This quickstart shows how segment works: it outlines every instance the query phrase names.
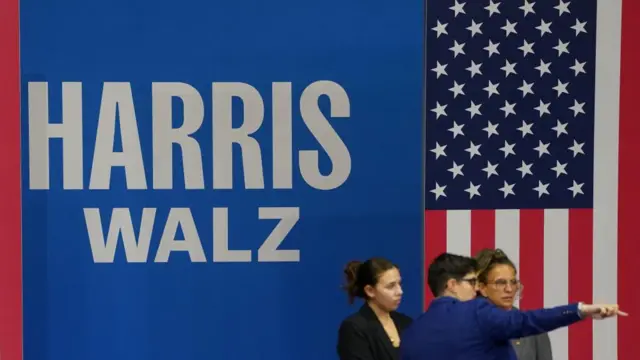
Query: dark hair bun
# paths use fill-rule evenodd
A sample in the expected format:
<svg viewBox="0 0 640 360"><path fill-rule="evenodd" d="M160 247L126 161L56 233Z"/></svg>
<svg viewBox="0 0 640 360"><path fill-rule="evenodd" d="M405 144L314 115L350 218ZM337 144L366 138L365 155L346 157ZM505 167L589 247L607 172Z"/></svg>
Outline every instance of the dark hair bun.
<svg viewBox="0 0 640 360"><path fill-rule="evenodd" d="M357 278L357 274L358 270L362 264L362 262L356 260L352 261L351 261L345 266L344 271L346 277L348 282L351 282L356 280Z"/></svg>
<svg viewBox="0 0 640 360"><path fill-rule="evenodd" d="M363 263L355 260L348 262L344 269L344 272L346 280L346 283L343 287L347 293L349 298L349 302L351 305L356 297L360 296L359 292L358 279L358 271Z"/></svg>

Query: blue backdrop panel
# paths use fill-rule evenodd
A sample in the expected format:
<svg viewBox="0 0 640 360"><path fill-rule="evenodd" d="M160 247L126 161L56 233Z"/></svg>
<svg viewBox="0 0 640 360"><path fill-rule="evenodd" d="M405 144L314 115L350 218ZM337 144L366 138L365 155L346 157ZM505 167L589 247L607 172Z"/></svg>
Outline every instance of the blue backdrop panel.
<svg viewBox="0 0 640 360"><path fill-rule="evenodd" d="M338 0L210 1L121 0L107 1L21 1L21 15L24 314L25 360L202 359L334 359L338 322L357 307L348 305L340 288L345 262L381 254L401 265L406 295L400 310L417 316L422 304L423 132L423 1ZM212 89L213 82L242 82L255 87L264 101L264 123L254 135L261 147L265 189L245 189L240 147L233 148L233 190L213 190ZM173 189L153 189L152 86L153 82L184 82L196 88L204 103L204 122L194 136L201 148L205 190L185 190L181 152L173 146ZM123 167L113 168L109 190L89 190L98 121L105 82L128 82L131 86L148 190L127 189ZM306 184L298 167L299 150L319 150L321 172L330 173L333 164L301 119L299 99L306 86L321 79L341 84L350 98L350 117L330 119L330 101L321 97L319 106L349 150L352 170L346 182L334 190L318 190ZM129 208L135 233L138 237L143 208L157 208L147 262L129 263L120 238L113 263L94 263L84 212L84 208L99 208L106 237L113 208ZM63 189L63 141L57 138L38 146L29 130L29 118L48 112L50 124L63 120L63 82L81 82L83 189ZM293 125L293 189L272 189L272 82L291 82ZM186 252L173 252L166 263L153 262L171 208L190 208L207 262L193 263ZM258 219L258 207L299 207L300 218L280 247L300 250L300 262L258 262L256 252L278 221ZM252 250L252 262L213 262L213 207L228 208L229 248ZM49 146L49 189L35 189L29 173L43 163L29 160L30 148ZM29 102L30 84L48 83L48 108L42 103ZM239 127L243 121L242 102L233 101L233 124ZM174 127L181 125L182 104L175 100ZM121 151L121 132L116 129L114 150Z"/></svg>

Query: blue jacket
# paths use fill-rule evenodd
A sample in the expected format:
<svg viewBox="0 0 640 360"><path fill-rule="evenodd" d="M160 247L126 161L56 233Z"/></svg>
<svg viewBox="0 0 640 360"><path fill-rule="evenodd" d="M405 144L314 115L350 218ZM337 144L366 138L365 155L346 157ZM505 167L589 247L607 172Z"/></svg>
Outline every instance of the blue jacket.
<svg viewBox="0 0 640 360"><path fill-rule="evenodd" d="M515 352L510 342L511 339L540 334L577 322L581 319L577 304L561 306L554 308L530 311L521 311L517 310L507 311L498 308L486 299L482 298L464 302L451 297L441 297L432 301L427 311L415 320L404 333L401 340L401 360L517 360Z"/></svg>

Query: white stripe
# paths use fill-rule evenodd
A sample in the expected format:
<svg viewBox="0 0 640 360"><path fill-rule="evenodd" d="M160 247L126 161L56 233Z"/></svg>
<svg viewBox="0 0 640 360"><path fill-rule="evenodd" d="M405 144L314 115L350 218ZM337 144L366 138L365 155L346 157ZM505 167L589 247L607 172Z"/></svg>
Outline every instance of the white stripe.
<svg viewBox="0 0 640 360"><path fill-rule="evenodd" d="M622 5L622 0L602 0L597 3L596 63L595 100L594 183L594 220L593 229L594 233L593 254L593 297L592 302L617 303L617 261L618 171L619 118L620 80L620 68ZM613 318L606 321L593 321L593 360L617 360L617 319Z"/></svg>
<svg viewBox="0 0 640 360"><path fill-rule="evenodd" d="M544 288L543 295L545 308L567 304L569 297L568 291L569 285L569 271L568 267L569 251L569 212L565 209L547 209L544 213ZM549 333L553 354L553 360L568 360L569 353L568 332L568 327L563 327Z"/></svg>
<svg viewBox="0 0 640 360"><path fill-rule="evenodd" d="M467 256L471 256L471 210L449 210L447 213L447 252Z"/></svg>
<svg viewBox="0 0 640 360"><path fill-rule="evenodd" d="M495 247L503 250L516 267L519 270L520 250L519 237L520 233L519 229L520 223L519 210L495 210ZM515 307L519 307L519 299L514 302Z"/></svg>

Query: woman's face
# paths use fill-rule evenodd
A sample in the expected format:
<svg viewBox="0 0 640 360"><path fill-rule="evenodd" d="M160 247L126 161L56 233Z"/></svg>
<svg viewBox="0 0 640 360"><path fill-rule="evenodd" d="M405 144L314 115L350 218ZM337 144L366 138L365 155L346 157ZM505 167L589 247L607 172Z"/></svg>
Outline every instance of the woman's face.
<svg viewBox="0 0 640 360"><path fill-rule="evenodd" d="M506 309L511 309L513 306L515 298L520 288L519 282L516 277L516 272L514 268L509 265L504 264L500 264L493 267L488 274L486 284L480 284L479 289L482 295L486 297L497 306Z"/></svg>
<svg viewBox="0 0 640 360"><path fill-rule="evenodd" d="M374 302L382 309L388 311L393 311L397 309L401 301L403 293L401 283L401 278L399 270L395 267L384 272L379 276L377 284L374 286L367 286L365 290L370 300Z"/></svg>

